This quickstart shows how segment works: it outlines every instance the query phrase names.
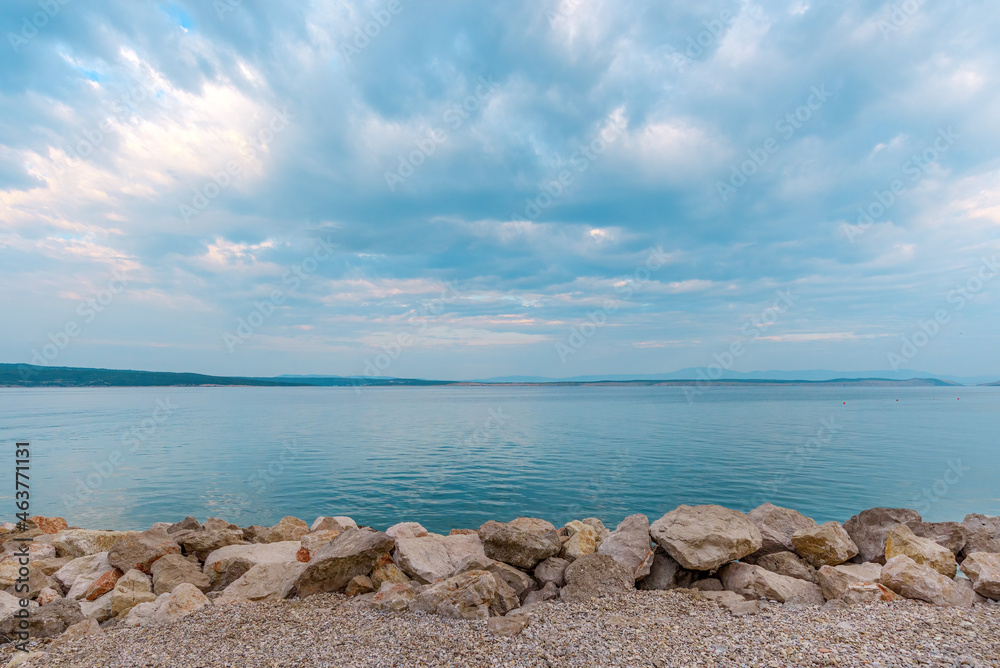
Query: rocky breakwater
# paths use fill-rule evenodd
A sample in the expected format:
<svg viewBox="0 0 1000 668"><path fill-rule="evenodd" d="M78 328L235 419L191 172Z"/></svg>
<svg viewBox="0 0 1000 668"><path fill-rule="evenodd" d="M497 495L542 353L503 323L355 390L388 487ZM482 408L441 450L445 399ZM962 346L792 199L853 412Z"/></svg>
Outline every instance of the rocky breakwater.
<svg viewBox="0 0 1000 668"><path fill-rule="evenodd" d="M454 619L484 620L494 635L518 635L539 606L580 601L639 590L679 590L694 597L714 600L735 615L756 614L764 600L776 604L814 606L891 605L895 600L912 599L939 606L969 607L1000 602L1000 518L969 514L962 523L925 523L913 510L869 509L843 523L819 524L796 511L765 504L747 514L714 505L680 506L651 523L645 515L629 515L611 531L597 518L576 519L559 527L537 517L488 522L477 529L454 529L447 536L429 532L416 522L404 522L381 531L359 525L349 517L318 517L311 525L289 516L271 527L240 527L215 517L203 523L189 517L177 523L160 523L141 533L70 528L59 518L33 518L22 531L9 524L0 526L3 554L0 565L0 639L13 637L22 594L14 592L21 569L14 555L20 539L29 538L30 633L36 647L102 634L110 626L156 627L210 607L337 593L381 611L428 613Z"/></svg>

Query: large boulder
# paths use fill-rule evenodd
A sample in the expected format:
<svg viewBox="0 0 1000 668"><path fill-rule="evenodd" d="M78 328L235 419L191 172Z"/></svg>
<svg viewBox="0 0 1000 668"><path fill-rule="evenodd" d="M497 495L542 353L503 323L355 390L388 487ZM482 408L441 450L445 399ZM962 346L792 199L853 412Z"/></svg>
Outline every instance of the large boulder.
<svg viewBox="0 0 1000 668"><path fill-rule="evenodd" d="M425 584L448 578L455 574L460 563L465 559L471 557L487 558L481 541L478 535L452 535L446 536L430 534L420 537L411 537L409 532L401 532L396 538L393 560L406 574L421 583Z"/></svg>
<svg viewBox="0 0 1000 668"><path fill-rule="evenodd" d="M273 601L282 600L290 596L298 579L308 565L295 561L294 563L268 563L256 565L227 587L215 601L217 605L222 605L244 601Z"/></svg>
<svg viewBox="0 0 1000 668"><path fill-rule="evenodd" d="M815 584L819 582L816 568L792 552L780 551L746 559L748 562L780 575L801 579Z"/></svg>
<svg viewBox="0 0 1000 668"><path fill-rule="evenodd" d="M257 542L270 543L297 541L310 532L309 525L302 520L291 516L283 517L276 525L267 530L263 536L259 536Z"/></svg>
<svg viewBox="0 0 1000 668"><path fill-rule="evenodd" d="M634 590L635 582L632 573L611 556L603 554L590 554L577 559L568 566L565 573L566 584L560 593L561 599L570 602L578 602L613 594Z"/></svg>
<svg viewBox="0 0 1000 668"><path fill-rule="evenodd" d="M166 528L166 533L171 534L184 530L193 531L199 531L203 529L203 527L197 519L191 516L188 516L182 521L172 524Z"/></svg>
<svg viewBox="0 0 1000 668"><path fill-rule="evenodd" d="M323 546L317 551L296 583L296 589L299 595L304 597L319 593L342 591L353 577L370 573L381 557L386 555L394 548L394 540L385 533L362 529L348 529L331 542Z"/></svg>
<svg viewBox="0 0 1000 668"><path fill-rule="evenodd" d="M350 528L358 528L358 526L352 518L344 516L339 516L331 517L321 516L316 518L310 528L311 533L323 530L333 530L341 533Z"/></svg>
<svg viewBox="0 0 1000 668"><path fill-rule="evenodd" d="M376 592L380 589L383 583L406 583L412 581L390 558L382 557L371 572L369 576Z"/></svg>
<svg viewBox="0 0 1000 668"><path fill-rule="evenodd" d="M107 552L102 552L74 559L58 570L52 577L68 590L67 597L73 599L82 599L92 584L105 573L112 569Z"/></svg>
<svg viewBox="0 0 1000 668"><path fill-rule="evenodd" d="M714 570L728 562L744 557L761 549L762 539L760 531L743 513L715 505L688 506L683 505L661 517L650 526L650 533L653 540L684 568L703 571Z"/></svg>
<svg viewBox="0 0 1000 668"><path fill-rule="evenodd" d="M846 564L835 566L822 566L818 572L818 583L822 590L824 597L829 600L840 599L844 598L851 584L878 583L881 575L882 566L874 563L865 563L863 564Z"/></svg>
<svg viewBox="0 0 1000 668"><path fill-rule="evenodd" d="M761 548L754 555L761 556L774 553L795 551L791 536L797 531L814 528L818 525L814 520L794 510L780 507L769 503L765 503L747 513L747 517L760 531L762 538Z"/></svg>
<svg viewBox="0 0 1000 668"><path fill-rule="evenodd" d="M938 523L922 522L908 522L907 525L916 536L929 539L948 549L956 556L963 550L969 536L964 526L957 522L942 522Z"/></svg>
<svg viewBox="0 0 1000 668"><path fill-rule="evenodd" d="M799 579L778 574L754 565L742 562L733 562L719 569L719 576L726 590L755 598L763 597L767 599L784 603L795 603L807 605L822 605L825 601L822 591L818 585Z"/></svg>
<svg viewBox="0 0 1000 668"><path fill-rule="evenodd" d="M68 556L76 558L108 551L113 543L123 536L134 532L110 531L101 531L78 529L69 529L54 534L52 543L55 547L58 556Z"/></svg>
<svg viewBox="0 0 1000 668"><path fill-rule="evenodd" d="M370 603L376 609L389 612L406 612L414 602L419 592L426 587L410 581L404 582L393 582L385 581L377 590Z"/></svg>
<svg viewBox="0 0 1000 668"><path fill-rule="evenodd" d="M1000 601L1000 553L973 552L965 558L961 565L962 571L970 580L976 593L986 598Z"/></svg>
<svg viewBox="0 0 1000 668"><path fill-rule="evenodd" d="M182 583L188 583L193 585L203 592L209 591L211 584L209 578L201 569L200 565L190 559L177 554L168 554L155 561L151 567L154 593L158 595L171 592L178 585Z"/></svg>
<svg viewBox="0 0 1000 668"><path fill-rule="evenodd" d="M930 567L918 564L907 555L899 555L887 560L881 571L880 583L905 598L920 600L937 605L959 607L970 607L974 601L974 592L961 586L954 580L948 578Z"/></svg>
<svg viewBox="0 0 1000 668"><path fill-rule="evenodd" d="M68 529L68 523L63 517L57 517L32 516L28 519L44 534L54 534L64 530Z"/></svg>
<svg viewBox="0 0 1000 668"><path fill-rule="evenodd" d="M545 559L559 555L562 545L554 526L547 522L533 518L519 518L509 523L503 523L489 520L479 529L478 535L482 542L486 556L522 569L529 570Z"/></svg>
<svg viewBox="0 0 1000 668"><path fill-rule="evenodd" d="M543 587L550 582L554 583L556 587L562 587L565 583L565 571L569 564L567 560L557 557L551 557L539 563L534 570L534 577Z"/></svg>
<svg viewBox="0 0 1000 668"><path fill-rule="evenodd" d="M538 585L534 578L522 571L502 562L497 561L493 561L484 569L492 573L494 577L510 586L520 601L523 601L531 591L538 589Z"/></svg>
<svg viewBox="0 0 1000 668"><path fill-rule="evenodd" d="M110 593L115 587L117 582L123 574L119 569L114 568L100 575L88 588L81 599L88 602L92 602L105 595Z"/></svg>
<svg viewBox="0 0 1000 668"><path fill-rule="evenodd" d="M964 518L962 525L967 533L967 540L961 552L963 558L975 552L1000 553L1000 516L992 517L979 514L969 514Z"/></svg>
<svg viewBox="0 0 1000 668"><path fill-rule="evenodd" d="M591 526L583 524L582 522L576 521L577 526L569 530L570 535L568 539L562 546L560 556L570 562L583 556L596 553L598 548L599 538L597 531Z"/></svg>
<svg viewBox="0 0 1000 668"><path fill-rule="evenodd" d="M828 522L813 528L798 531L791 537L796 552L814 566L818 568L824 565L837 565L845 562L858 554L858 548L843 527L838 522Z"/></svg>
<svg viewBox="0 0 1000 668"><path fill-rule="evenodd" d="M100 623L107 621L113 617L112 602L113 596L113 592L106 594L92 602L80 601L81 611L84 617L88 619L93 619Z"/></svg>
<svg viewBox="0 0 1000 668"><path fill-rule="evenodd" d="M139 604L153 602L157 598L152 589L152 582L150 577L140 571L132 569L118 580L111 594L111 614L115 617L121 617L127 614L131 609Z"/></svg>
<svg viewBox="0 0 1000 668"><path fill-rule="evenodd" d="M491 610L496 614L503 614L517 606L517 599L509 587L500 584L491 573L484 571L469 571L423 588L415 597L408 609L434 614L455 619L489 619Z"/></svg>
<svg viewBox="0 0 1000 668"><path fill-rule="evenodd" d="M696 571L686 569L670 556L661 550L654 552L654 557L649 575L637 583L638 588L644 590L666 590L691 587L701 574Z"/></svg>
<svg viewBox="0 0 1000 668"><path fill-rule="evenodd" d="M300 540L301 547L306 549L311 554L315 553L319 548L337 537L341 532L333 530L321 530L304 535Z"/></svg>
<svg viewBox="0 0 1000 668"><path fill-rule="evenodd" d="M138 533L131 533L118 538L108 549L108 559L111 565L124 572L135 569L148 574L153 563L158 559L167 554L180 554L181 548L166 531L155 531L151 530Z"/></svg>
<svg viewBox="0 0 1000 668"><path fill-rule="evenodd" d="M210 604L209 599L193 585L183 582L170 593L161 595L152 602L139 604L132 608L123 620L127 626L155 626L175 621L200 610Z"/></svg>
<svg viewBox="0 0 1000 668"><path fill-rule="evenodd" d="M205 559L203 571L209 578L212 590L223 589L240 577L257 564L266 563L288 563L297 561L297 556L301 543L291 541L282 543L233 545L223 547L213 552Z"/></svg>
<svg viewBox="0 0 1000 668"><path fill-rule="evenodd" d="M69 627L84 620L79 602L73 599L61 598L44 606L31 610L27 630L32 640L55 637L61 635ZM20 620L12 615L0 621L0 635L13 639L17 631L24 631L20 627Z"/></svg>
<svg viewBox="0 0 1000 668"><path fill-rule="evenodd" d="M79 641L88 638L92 638L102 635L103 631L99 623L94 619L90 618L87 618L68 627L64 633L51 643L48 649L56 649L64 645Z"/></svg>
<svg viewBox="0 0 1000 668"><path fill-rule="evenodd" d="M416 522L402 522L394 525L388 528L385 533L397 541L401 538L418 538L428 536L429 532L420 524Z"/></svg>
<svg viewBox="0 0 1000 668"><path fill-rule="evenodd" d="M948 578L954 578L957 573L957 564L954 554L948 549L929 539L917 537L907 525L899 524L888 531L885 554L887 560L899 555L906 555L919 564L927 565Z"/></svg>
<svg viewBox="0 0 1000 668"><path fill-rule="evenodd" d="M649 529L649 520L644 514L636 514L625 518L615 530L602 539L598 548L598 553L607 555L612 557L628 570L632 571L634 580L638 581L646 577L650 572L654 555Z"/></svg>
<svg viewBox="0 0 1000 668"><path fill-rule="evenodd" d="M218 528L209 529L206 522L206 528L202 530L191 531L185 530L171 534L175 541L182 546L185 554L195 556L203 563L211 553L227 546L247 544L242 529Z"/></svg>
<svg viewBox="0 0 1000 668"><path fill-rule="evenodd" d="M862 561L885 564L885 547L888 531L896 525L922 521L921 516L915 511L907 509L893 508L872 508L861 512L844 523L844 528L857 547Z"/></svg>

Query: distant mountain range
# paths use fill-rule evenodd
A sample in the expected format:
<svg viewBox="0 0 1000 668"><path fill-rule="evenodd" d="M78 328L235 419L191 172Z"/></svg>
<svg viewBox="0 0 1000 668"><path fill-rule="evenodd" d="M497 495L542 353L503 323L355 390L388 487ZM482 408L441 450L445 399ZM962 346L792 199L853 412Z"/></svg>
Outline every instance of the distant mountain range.
<svg viewBox="0 0 1000 668"><path fill-rule="evenodd" d="M660 374L619 374L554 378L523 376L498 377L479 380L436 380L383 377L352 377L309 375L287 375L266 378L252 377L222 377L202 374L39 366L16 364L0 364L0 387L126 387L149 386L248 386L285 387L322 386L326 387L377 386L418 386L514 384L593 385L688 385L692 384L725 386L790 385L885 385L918 386L979 385L1000 386L994 377L967 378L910 372L876 371L864 372L800 371L728 372L718 380L709 380L704 370L695 368Z"/></svg>

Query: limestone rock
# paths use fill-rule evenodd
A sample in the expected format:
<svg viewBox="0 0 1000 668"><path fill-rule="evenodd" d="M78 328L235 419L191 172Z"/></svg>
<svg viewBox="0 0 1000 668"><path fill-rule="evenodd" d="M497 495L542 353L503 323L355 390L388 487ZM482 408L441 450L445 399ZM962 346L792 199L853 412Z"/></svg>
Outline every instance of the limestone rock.
<svg viewBox="0 0 1000 668"><path fill-rule="evenodd" d="M519 518L506 524L490 520L480 528L478 534L483 544L486 556L529 571L546 558L557 556L562 546L554 528L550 523L532 518Z"/></svg>
<svg viewBox="0 0 1000 668"><path fill-rule="evenodd" d="M381 588L382 584L387 582L400 584L410 582L410 579L395 563L391 562L385 564L379 563L374 567L369 576L373 584L374 591L378 591Z"/></svg>
<svg viewBox="0 0 1000 668"><path fill-rule="evenodd" d="M530 592L536 590L538 586L535 580L526 573L509 565L502 562L494 561L484 569L492 573L497 580L505 583L513 589L519 601L523 601Z"/></svg>
<svg viewBox="0 0 1000 668"><path fill-rule="evenodd" d="M591 517L580 520L583 524L591 527L596 531L598 539L598 545L600 545L604 539L608 537L611 532L608 530L600 519Z"/></svg>
<svg viewBox="0 0 1000 668"><path fill-rule="evenodd" d="M55 637L62 634L70 626L84 620L79 602L69 598L61 598L46 605L32 610L30 614L28 631L32 640ZM11 616L0 621L0 635L12 638L16 628L20 631L18 618Z"/></svg>
<svg viewBox="0 0 1000 668"><path fill-rule="evenodd" d="M297 541L310 532L309 526L303 520L293 517L288 516L281 519L279 522L269 529L259 542L270 543Z"/></svg>
<svg viewBox="0 0 1000 668"><path fill-rule="evenodd" d="M562 587L565 583L565 571L569 564L567 560L556 557L550 557L539 563L534 570L534 578L544 586L550 582L554 583L556 587Z"/></svg>
<svg viewBox="0 0 1000 668"><path fill-rule="evenodd" d="M499 590L496 580L493 575L485 571L470 571L425 587L419 592L410 607L411 610L431 613L454 619L488 619L491 607Z"/></svg>
<svg viewBox="0 0 1000 668"><path fill-rule="evenodd" d="M154 562L152 566L153 592L157 595L171 592L178 585L185 582L193 585L203 592L209 591L211 584L209 578L198 565L189 559L177 554L168 554Z"/></svg>
<svg viewBox="0 0 1000 668"><path fill-rule="evenodd" d="M964 590L958 583L927 566L918 564L907 555L899 555L888 560L881 570L880 583L905 598L921 600L937 605L960 607L968 607L973 604L972 590Z"/></svg>
<svg viewBox="0 0 1000 668"><path fill-rule="evenodd" d="M964 518L962 525L967 533L967 541L961 552L963 558L975 552L1000 553L1000 516L990 517L979 514L969 514Z"/></svg>
<svg viewBox="0 0 1000 668"><path fill-rule="evenodd" d="M899 598L896 594L882 584L876 583L866 582L849 584L839 600L849 605L853 605L878 602L892 602Z"/></svg>
<svg viewBox="0 0 1000 668"><path fill-rule="evenodd" d="M394 562L408 575L419 582L426 584L451 577L463 559L470 557L486 558L483 545L478 535L466 535L444 536L433 534L415 537L414 532L404 529L397 534L393 556Z"/></svg>
<svg viewBox="0 0 1000 668"><path fill-rule="evenodd" d="M62 597L58 591L51 587L46 587L40 591L35 599L41 607L53 601Z"/></svg>
<svg viewBox="0 0 1000 668"><path fill-rule="evenodd" d="M714 578L706 578L704 579L698 580L690 585L691 589L702 591L724 591L725 589L720 579Z"/></svg>
<svg viewBox="0 0 1000 668"><path fill-rule="evenodd" d="M296 557L301 543L291 541L282 543L262 544L229 545L214 551L205 559L203 571L209 578L212 590L223 589L240 577L257 564L266 563L289 563L297 561Z"/></svg>
<svg viewBox="0 0 1000 668"><path fill-rule="evenodd" d="M863 562L885 563L885 547L888 531L896 525L922 521L921 516L915 511L907 509L889 508L875 508L865 510L854 516L844 523L844 529L858 548L858 552Z"/></svg>
<svg viewBox="0 0 1000 668"><path fill-rule="evenodd" d="M950 579L954 578L957 573L957 564L954 554L948 549L929 539L917 537L907 525L901 523L888 531L885 552L887 560L899 555L906 555L919 564L923 564L932 568Z"/></svg>
<svg viewBox="0 0 1000 668"><path fill-rule="evenodd" d="M33 567L35 567L46 575L53 576L60 569L75 558L67 556L46 559L32 560Z"/></svg>
<svg viewBox="0 0 1000 668"><path fill-rule="evenodd" d="M215 601L216 605L224 605L242 601L273 601L282 600L290 596L298 579L307 566L299 562L289 562L287 563L264 563L255 565L242 576L227 587Z"/></svg>
<svg viewBox="0 0 1000 668"><path fill-rule="evenodd" d="M202 609L210 603L209 599L193 585L186 583L181 583L171 593L159 595L154 602L140 604L131 609L124 619L125 624L129 626L155 626L178 620Z"/></svg>
<svg viewBox="0 0 1000 668"><path fill-rule="evenodd" d="M195 531L199 531L203 530L203 526L194 517L188 516L183 520L169 526L166 531L169 535L184 530Z"/></svg>
<svg viewBox="0 0 1000 668"><path fill-rule="evenodd" d="M99 636L104 633L96 619L84 619L68 627L64 633L51 643L50 648L55 649L64 645L86 638Z"/></svg>
<svg viewBox="0 0 1000 668"><path fill-rule="evenodd" d="M33 516L28 519L44 534L53 534L68 529L68 522L62 517Z"/></svg>
<svg viewBox="0 0 1000 668"><path fill-rule="evenodd" d="M108 551L113 543L120 538L132 532L110 531L98 531L79 529L63 530L54 535L53 545L55 546L58 556L69 556L75 558L86 556Z"/></svg>
<svg viewBox="0 0 1000 668"><path fill-rule="evenodd" d="M107 621L113 617L112 602L113 596L113 592L106 594L92 602L82 601L80 603L82 615L86 618L93 619L100 623Z"/></svg>
<svg viewBox="0 0 1000 668"><path fill-rule="evenodd" d="M225 528L213 529L208 529L206 524L206 528L199 531L179 531L171 535L183 548L185 554L194 555L201 561L205 561L211 553L227 546L240 545L246 544L242 530Z"/></svg>
<svg viewBox="0 0 1000 668"><path fill-rule="evenodd" d="M818 526L815 521L794 510L776 506L770 503L765 503L750 511L747 515L748 519L758 528L762 536L762 546L754 556L760 556L780 552L790 552L795 551L791 536L797 531L811 529Z"/></svg>
<svg viewBox="0 0 1000 668"><path fill-rule="evenodd" d="M604 554L591 554L579 558L568 566L565 573L566 585L560 592L561 599L570 602L578 602L613 594L634 590L635 583L631 572L627 570L612 557Z"/></svg>
<svg viewBox="0 0 1000 668"><path fill-rule="evenodd" d="M667 590L690 587L697 578L698 572L683 567L674 559L663 551L657 550L654 554L653 561L649 575L638 583L638 588L644 590Z"/></svg>
<svg viewBox="0 0 1000 668"><path fill-rule="evenodd" d="M787 603L797 603L807 605L822 605L825 601L820 587L807 581L774 573L759 566L741 562L726 564L719 572L719 578L726 590L755 598L763 597L767 599Z"/></svg>
<svg viewBox="0 0 1000 668"><path fill-rule="evenodd" d="M976 593L986 598L1000 601L1000 553L973 552L966 557L961 566L963 573L968 576Z"/></svg>
<svg viewBox="0 0 1000 668"><path fill-rule="evenodd" d="M571 531L570 537L562 546L560 554L561 557L571 562L580 557L597 552L598 538L597 532L593 527L579 523L580 525L575 531Z"/></svg>
<svg viewBox="0 0 1000 668"><path fill-rule="evenodd" d="M131 533L119 538L108 548L108 559L110 564L123 572L133 569L149 574L152 564L158 559L167 554L180 554L181 548L167 532L146 531L139 533Z"/></svg>
<svg viewBox="0 0 1000 668"><path fill-rule="evenodd" d="M501 617L491 617L487 623L487 629L493 635L503 637L509 637L519 635L529 623L529 618L525 615L521 614Z"/></svg>
<svg viewBox="0 0 1000 668"><path fill-rule="evenodd" d="M817 527L798 531L791 537L796 552L814 566L818 568L824 565L837 565L845 562L858 554L858 549L844 528L838 522L828 522Z"/></svg>
<svg viewBox="0 0 1000 668"><path fill-rule="evenodd" d="M774 573L807 581L818 585L818 570L792 552L782 551L763 555L747 561Z"/></svg>
<svg viewBox="0 0 1000 668"><path fill-rule="evenodd" d="M354 597L376 591L372 581L368 576L362 575L354 577L348 584L345 590L346 597Z"/></svg>
<svg viewBox="0 0 1000 668"><path fill-rule="evenodd" d="M134 607L139 604L152 602L156 600L156 596L152 590L152 583L150 577L137 570L130 570L119 579L111 594L111 616L120 618L125 615Z"/></svg>
<svg viewBox="0 0 1000 668"><path fill-rule="evenodd" d="M560 589L554 582L549 581L539 590L535 590L528 593L522 603L522 607L526 607L538 603L551 600L558 598Z"/></svg>
<svg viewBox="0 0 1000 668"><path fill-rule="evenodd" d="M960 554L968 539L968 535L964 526L957 522L942 522L938 523L920 522L908 522L907 525L917 537L929 539L948 549L956 556Z"/></svg>
<svg viewBox="0 0 1000 668"><path fill-rule="evenodd" d="M310 528L311 533L323 530L333 530L341 533L345 531L349 528L359 528L354 520L349 517L344 516L328 517L322 516L316 518Z"/></svg>
<svg viewBox="0 0 1000 668"><path fill-rule="evenodd" d="M240 530L239 526L222 519L212 517L207 520L206 521L203 526L204 530L210 532L224 530Z"/></svg>
<svg viewBox="0 0 1000 668"><path fill-rule="evenodd" d="M428 536L428 532L423 526L416 522L403 522L392 526L386 529L386 534L398 541L401 538L418 538Z"/></svg>
<svg viewBox="0 0 1000 668"><path fill-rule="evenodd" d="M86 601L91 602L111 592L122 575L124 575L119 569L113 568L100 575L87 589L82 597Z"/></svg>
<svg viewBox="0 0 1000 668"><path fill-rule="evenodd" d="M322 530L303 535L300 541L302 548L306 549L311 555L316 552L319 548L328 543L338 536L341 532L333 530Z"/></svg>
<svg viewBox="0 0 1000 668"><path fill-rule="evenodd" d="M661 517L650 526L650 533L654 541L684 568L703 571L714 570L726 563L746 556L759 550L762 544L762 536L756 526L742 513L716 505L687 506L683 505Z"/></svg>
<svg viewBox="0 0 1000 668"><path fill-rule="evenodd" d="M601 540L598 550L598 554L606 554L613 557L624 567L633 573L634 580L638 581L649 575L653 561L654 553L650 536L648 518L642 514L636 514L625 518L616 529Z"/></svg>
<svg viewBox="0 0 1000 668"><path fill-rule="evenodd" d="M835 566L822 566L818 572L818 582L826 599L830 600L843 598L850 585L862 583L878 583L881 576L882 566L872 563L863 564L846 564Z"/></svg>
<svg viewBox="0 0 1000 668"><path fill-rule="evenodd" d="M372 600L372 606L379 610L395 612L406 612L415 601L418 594L424 587L411 581L405 582L392 582L386 581L379 588Z"/></svg>
<svg viewBox="0 0 1000 668"><path fill-rule="evenodd" d="M304 597L319 593L342 591L353 577L370 573L381 557L389 553L394 548L394 540L384 533L362 529L348 529L335 539L318 550L296 583L296 589L299 595Z"/></svg>
<svg viewBox="0 0 1000 668"><path fill-rule="evenodd" d="M67 597L74 599L83 598L90 586L105 573L112 569L107 551L77 558L69 562L54 574L53 578L68 590Z"/></svg>

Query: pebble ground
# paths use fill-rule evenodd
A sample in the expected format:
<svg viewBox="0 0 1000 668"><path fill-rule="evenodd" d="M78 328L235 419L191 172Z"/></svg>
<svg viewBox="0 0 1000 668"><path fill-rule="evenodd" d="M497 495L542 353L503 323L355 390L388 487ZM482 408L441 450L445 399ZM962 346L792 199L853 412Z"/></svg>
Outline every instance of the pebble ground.
<svg viewBox="0 0 1000 668"><path fill-rule="evenodd" d="M847 609L770 605L758 614L736 617L713 602L676 592L636 592L579 604L548 603L529 613L530 623L520 635L508 638L492 636L482 621L456 621L428 615L384 613L339 596L318 596L307 599L208 608L172 624L155 628L108 628L102 636L64 645L26 663L30 668L65 667L149 668L154 667L408 667L420 666L517 667L607 666L650 667L715 667L866 666L945 666L1000 667L1000 605L978 605L971 609L939 608L912 601L857 606ZM8 658L9 644L0 659Z"/></svg>

